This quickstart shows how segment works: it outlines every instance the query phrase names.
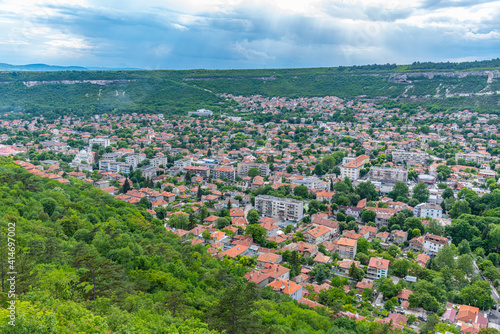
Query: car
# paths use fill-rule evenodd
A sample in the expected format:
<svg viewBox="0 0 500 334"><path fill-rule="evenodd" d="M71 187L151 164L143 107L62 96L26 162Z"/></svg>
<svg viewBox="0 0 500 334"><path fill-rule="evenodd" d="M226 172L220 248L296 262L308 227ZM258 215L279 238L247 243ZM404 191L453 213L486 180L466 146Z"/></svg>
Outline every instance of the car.
<svg viewBox="0 0 500 334"><path fill-rule="evenodd" d="M497 308L497 305L493 305L492 308L494 310L498 309Z"/></svg>
<svg viewBox="0 0 500 334"><path fill-rule="evenodd" d="M427 321L426 318L422 317L423 316L418 316L418 320L426 322Z"/></svg>
<svg viewBox="0 0 500 334"><path fill-rule="evenodd" d="M398 310L397 313L404 315L405 315L405 312L400 310Z"/></svg>

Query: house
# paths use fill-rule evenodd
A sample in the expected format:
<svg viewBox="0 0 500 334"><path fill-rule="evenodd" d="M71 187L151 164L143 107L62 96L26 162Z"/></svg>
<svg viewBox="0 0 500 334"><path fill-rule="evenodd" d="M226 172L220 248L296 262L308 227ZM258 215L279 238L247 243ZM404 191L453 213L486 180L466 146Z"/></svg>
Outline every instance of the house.
<svg viewBox="0 0 500 334"><path fill-rule="evenodd" d="M329 203L331 203L332 198L335 193L335 192L324 191L320 191L316 193L316 199L321 202L325 201Z"/></svg>
<svg viewBox="0 0 500 334"><path fill-rule="evenodd" d="M366 239L373 239L376 235L377 230L376 227L370 226L364 226L360 228L359 233L361 235Z"/></svg>
<svg viewBox="0 0 500 334"><path fill-rule="evenodd" d="M263 267L267 263L274 264L278 264L282 262L282 256L278 254L270 253L266 253L264 254L260 254L257 258L257 260L258 266Z"/></svg>
<svg viewBox="0 0 500 334"><path fill-rule="evenodd" d="M439 219L443 217L443 211L440 205L436 203L424 203L417 205L414 209L414 213L415 217L419 217L424 218L428 217L430 218Z"/></svg>
<svg viewBox="0 0 500 334"><path fill-rule="evenodd" d="M357 240L350 239L346 238L340 238L337 243L336 252L339 254L340 258L347 259L354 259L356 255L357 249Z"/></svg>
<svg viewBox="0 0 500 334"><path fill-rule="evenodd" d="M253 282L257 284L260 288L262 288L269 284L269 282L273 280L269 275L257 271L253 271L245 274L245 280L246 278L248 282Z"/></svg>
<svg viewBox="0 0 500 334"><path fill-rule="evenodd" d="M237 245L219 254L219 257L223 258L221 257L227 256L231 258L234 258L238 256L249 256L250 254L248 250L249 248L248 246L238 245Z"/></svg>
<svg viewBox="0 0 500 334"><path fill-rule="evenodd" d="M488 320L483 313L479 312L479 308L471 306L465 305L460 305L456 319L457 324L462 324L462 331L464 331L464 325L472 327L477 329L486 328ZM467 331L470 332L472 331Z"/></svg>
<svg viewBox="0 0 500 334"><path fill-rule="evenodd" d="M331 257L329 256L327 256L320 252L319 251L313 261L315 262L313 263L317 263L324 264L329 263L331 261Z"/></svg>
<svg viewBox="0 0 500 334"><path fill-rule="evenodd" d="M422 236L412 238L409 242L409 245L412 250L421 251L423 250L424 241L424 237Z"/></svg>
<svg viewBox="0 0 500 334"><path fill-rule="evenodd" d="M346 275L348 275L349 270L353 263L358 269L360 265L360 261L356 261L349 259L344 259L341 261L337 261L338 269L339 273Z"/></svg>
<svg viewBox="0 0 500 334"><path fill-rule="evenodd" d="M416 260L418 265L419 265L424 268L425 268L427 264L430 259L430 256L424 253L420 253L419 255L418 253Z"/></svg>
<svg viewBox="0 0 500 334"><path fill-rule="evenodd" d="M424 237L424 241L423 250L425 252L429 252L435 255L444 245L448 245L452 242L448 238L427 233Z"/></svg>
<svg viewBox="0 0 500 334"><path fill-rule="evenodd" d="M279 230L279 227L270 222L264 222L266 223L261 223L260 226L264 227L265 230L266 228L267 233L267 237L272 237L277 235Z"/></svg>
<svg viewBox="0 0 500 334"><path fill-rule="evenodd" d="M332 234L333 234L331 229L322 225L319 225L314 228L308 231L303 234L305 240L313 244L317 245L326 241L331 238Z"/></svg>
<svg viewBox="0 0 500 334"><path fill-rule="evenodd" d="M276 280L268 284L267 286L272 287L274 291L275 291L286 294L293 298L293 299L299 301L302 297L302 286L299 285L294 282L287 279L276 279Z"/></svg>
<svg viewBox="0 0 500 334"><path fill-rule="evenodd" d="M366 279L364 278L362 281L357 283L356 287L358 290L373 289L374 282L372 280Z"/></svg>
<svg viewBox="0 0 500 334"><path fill-rule="evenodd" d="M413 292L413 291L405 289L404 289L399 292L398 293L396 297L398 298L399 303L402 303L404 301L409 301L409 297Z"/></svg>
<svg viewBox="0 0 500 334"><path fill-rule="evenodd" d="M268 274L271 278L275 279L279 279L288 280L290 276L290 269L275 263L265 263L261 271L263 273Z"/></svg>
<svg viewBox="0 0 500 334"><path fill-rule="evenodd" d="M380 278L383 277L387 278L388 270L390 261L379 257L371 257L368 266L367 274L367 278L369 278L375 280Z"/></svg>
<svg viewBox="0 0 500 334"><path fill-rule="evenodd" d="M400 244L401 244L408 240L407 239L408 233L404 231L400 230L394 230L391 232L391 236L394 242Z"/></svg>

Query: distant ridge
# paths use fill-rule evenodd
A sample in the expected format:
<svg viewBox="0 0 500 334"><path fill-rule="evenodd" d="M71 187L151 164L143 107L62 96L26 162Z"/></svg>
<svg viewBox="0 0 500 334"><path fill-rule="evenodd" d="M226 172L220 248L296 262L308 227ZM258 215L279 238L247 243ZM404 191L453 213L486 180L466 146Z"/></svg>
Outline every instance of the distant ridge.
<svg viewBox="0 0 500 334"><path fill-rule="evenodd" d="M0 63L0 71L102 71L125 70L142 70L138 68L117 68L95 67L70 66L64 66L41 64L14 65L5 63Z"/></svg>

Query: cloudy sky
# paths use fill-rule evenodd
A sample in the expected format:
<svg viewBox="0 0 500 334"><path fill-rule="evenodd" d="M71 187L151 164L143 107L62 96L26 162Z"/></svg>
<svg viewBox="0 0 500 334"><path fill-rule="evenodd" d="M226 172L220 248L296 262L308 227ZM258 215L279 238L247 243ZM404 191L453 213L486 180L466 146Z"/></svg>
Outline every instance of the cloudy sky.
<svg viewBox="0 0 500 334"><path fill-rule="evenodd" d="M113 0L0 0L0 62L15 64L44 63L50 64L154 69L229 68L267 68L308 67L389 63L405 64L415 61L455 61L500 58L500 1L472 0L223 0L143 0L139 1Z"/></svg>

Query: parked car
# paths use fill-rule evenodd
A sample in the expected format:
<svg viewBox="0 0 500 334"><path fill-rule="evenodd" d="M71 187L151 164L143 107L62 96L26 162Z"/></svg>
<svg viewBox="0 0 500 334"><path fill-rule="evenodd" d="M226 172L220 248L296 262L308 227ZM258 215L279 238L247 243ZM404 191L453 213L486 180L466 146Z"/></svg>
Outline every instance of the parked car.
<svg viewBox="0 0 500 334"><path fill-rule="evenodd" d="M426 322L427 321L426 318L422 317L423 316L418 316L418 320Z"/></svg>

